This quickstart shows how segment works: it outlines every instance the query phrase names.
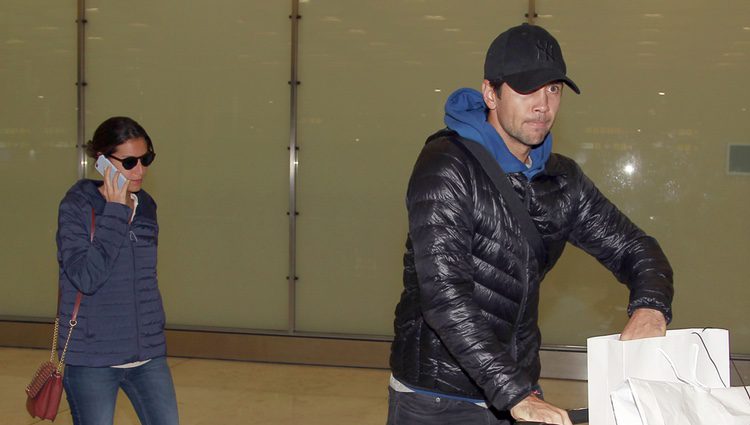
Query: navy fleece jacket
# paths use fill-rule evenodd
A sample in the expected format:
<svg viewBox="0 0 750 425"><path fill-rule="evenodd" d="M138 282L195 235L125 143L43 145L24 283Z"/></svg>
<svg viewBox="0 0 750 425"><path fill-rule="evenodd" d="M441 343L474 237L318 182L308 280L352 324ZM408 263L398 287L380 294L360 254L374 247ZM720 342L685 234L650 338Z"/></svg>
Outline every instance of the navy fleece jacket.
<svg viewBox="0 0 750 425"><path fill-rule="evenodd" d="M129 223L131 209L123 204L107 202L98 190L101 181L79 180L66 194L59 206L57 240L59 271L59 283L61 292L59 350L61 350L70 329L69 322L78 290L83 293L77 324L73 329L66 359L67 365L99 367L123 364L167 355L164 331L165 318L156 273L158 232L155 201L144 191L137 192L139 203L133 222ZM90 240L93 207L96 216L94 238Z"/></svg>

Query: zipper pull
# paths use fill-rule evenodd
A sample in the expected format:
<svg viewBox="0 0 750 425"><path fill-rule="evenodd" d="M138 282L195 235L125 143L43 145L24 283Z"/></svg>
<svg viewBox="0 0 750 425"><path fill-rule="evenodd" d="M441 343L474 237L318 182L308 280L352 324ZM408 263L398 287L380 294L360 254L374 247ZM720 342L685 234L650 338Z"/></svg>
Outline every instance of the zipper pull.
<svg viewBox="0 0 750 425"><path fill-rule="evenodd" d="M133 242L137 242L138 240L137 236L135 234L131 229L129 232L129 239Z"/></svg>

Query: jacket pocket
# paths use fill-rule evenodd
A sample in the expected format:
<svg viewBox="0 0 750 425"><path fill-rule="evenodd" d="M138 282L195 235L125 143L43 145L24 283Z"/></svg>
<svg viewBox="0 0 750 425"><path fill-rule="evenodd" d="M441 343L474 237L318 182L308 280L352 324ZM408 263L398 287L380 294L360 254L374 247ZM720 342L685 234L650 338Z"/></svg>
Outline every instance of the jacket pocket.
<svg viewBox="0 0 750 425"><path fill-rule="evenodd" d="M131 225L131 239L134 244L139 247L148 246L158 246L158 233L159 229L158 225L155 221L147 219L143 219L135 222Z"/></svg>

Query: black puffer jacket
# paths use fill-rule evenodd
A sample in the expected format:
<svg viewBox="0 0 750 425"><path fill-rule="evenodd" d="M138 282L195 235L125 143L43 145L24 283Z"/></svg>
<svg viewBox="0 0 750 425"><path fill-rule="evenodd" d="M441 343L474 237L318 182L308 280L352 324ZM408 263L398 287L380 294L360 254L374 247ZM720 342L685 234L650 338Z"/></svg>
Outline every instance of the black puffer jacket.
<svg viewBox="0 0 750 425"><path fill-rule="evenodd" d="M418 158L410 180L407 197L409 232L404 259L404 289L397 307L390 364L394 377L408 385L442 393L486 400L499 410L507 410L531 393L540 375L539 355L540 337L537 321L540 282L561 255L566 242L571 242L596 258L630 288L629 313L640 306L659 309L671 321L672 270L657 242L643 232L602 195L574 161L561 155L552 154L543 170L529 182L522 173L508 175L514 188L527 207L543 239L548 255L547 264L539 265L517 222L477 161L452 139L461 136L445 129L431 137Z"/></svg>

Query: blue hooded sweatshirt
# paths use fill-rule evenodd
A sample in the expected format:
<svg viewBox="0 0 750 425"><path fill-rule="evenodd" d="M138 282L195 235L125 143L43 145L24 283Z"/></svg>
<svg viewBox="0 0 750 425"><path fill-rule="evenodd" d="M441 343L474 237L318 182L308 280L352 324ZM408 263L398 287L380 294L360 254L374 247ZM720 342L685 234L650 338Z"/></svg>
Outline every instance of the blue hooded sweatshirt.
<svg viewBox="0 0 750 425"><path fill-rule="evenodd" d="M477 90L466 88L461 88L452 93L446 101L444 123L452 130L456 131L460 136L477 142L484 146L497 161L504 172L509 173L522 172L529 180L535 175L542 171L551 153L552 147L552 137L550 132L539 146L532 149L530 155L533 164L529 168L512 154L501 137L492 125L487 122L487 109L482 96Z"/></svg>

